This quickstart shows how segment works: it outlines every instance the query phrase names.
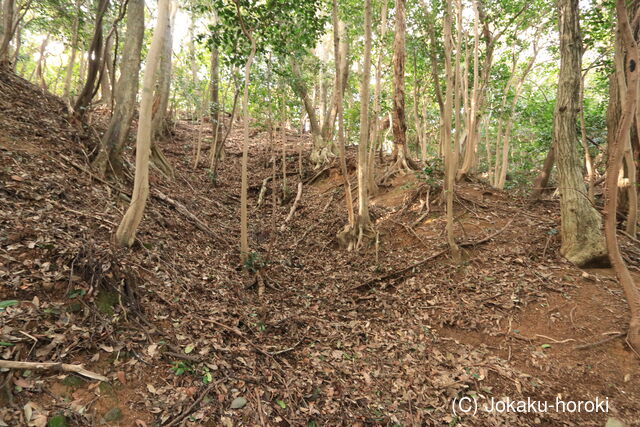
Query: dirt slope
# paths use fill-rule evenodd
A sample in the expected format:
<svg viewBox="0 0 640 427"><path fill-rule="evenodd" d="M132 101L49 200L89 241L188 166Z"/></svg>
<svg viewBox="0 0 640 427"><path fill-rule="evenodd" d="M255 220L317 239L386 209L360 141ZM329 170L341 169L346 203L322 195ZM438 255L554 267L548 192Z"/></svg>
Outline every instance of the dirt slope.
<svg viewBox="0 0 640 427"><path fill-rule="evenodd" d="M233 130L227 156L214 183L204 164L194 171L191 159L199 130L190 123L178 122L173 138L161 144L178 173L174 183L153 172L151 186L156 191L149 203L137 243L131 251L113 248L109 239L128 204L118 193L128 194L130 183L108 185L92 177L87 163L97 135L91 128L79 131L59 101L7 72L0 72L0 299L20 301L0 312L2 359L79 363L110 378L111 382L99 384L56 372L0 373L11 393L1 392L0 419L9 426L31 424L61 414L73 425L192 425L512 425L603 425L610 416L638 425L640 364L620 339L579 351L574 346L601 340L611 331L624 331L627 313L621 290L607 270L581 272L558 257L558 208L553 200L531 208L510 194L492 191L479 184L463 184L457 193L457 236L469 244L499 232L486 242L466 247L464 263L453 264L445 253L409 271L400 270L443 251L444 229L437 177L401 177L372 200L380 242L359 254L338 250L334 234L345 225L343 192L335 168L318 175L304 162L302 199L293 219L280 230L292 204L291 195L273 205L270 188L260 208L256 205L263 182L272 172L269 133L253 132L250 163L250 240L256 255L251 266L266 284L264 295L258 295L257 275L238 266L240 132ZM609 414L486 414L457 417L451 411L452 398L478 395L481 402L506 397L555 402L557 395L570 401L609 397ZM287 144L288 187L297 186L298 145L309 142L290 132ZM199 218L201 226L176 209L175 201ZM637 245L626 241L625 253L635 263Z"/></svg>

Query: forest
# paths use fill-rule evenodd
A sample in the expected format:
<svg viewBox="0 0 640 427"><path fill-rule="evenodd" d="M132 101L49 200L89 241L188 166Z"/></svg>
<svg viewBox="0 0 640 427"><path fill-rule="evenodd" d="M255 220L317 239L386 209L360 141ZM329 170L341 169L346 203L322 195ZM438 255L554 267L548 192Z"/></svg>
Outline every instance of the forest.
<svg viewBox="0 0 640 427"><path fill-rule="evenodd" d="M466 426L640 426L640 248L637 168L640 163L640 0L0 0L0 426Z"/></svg>

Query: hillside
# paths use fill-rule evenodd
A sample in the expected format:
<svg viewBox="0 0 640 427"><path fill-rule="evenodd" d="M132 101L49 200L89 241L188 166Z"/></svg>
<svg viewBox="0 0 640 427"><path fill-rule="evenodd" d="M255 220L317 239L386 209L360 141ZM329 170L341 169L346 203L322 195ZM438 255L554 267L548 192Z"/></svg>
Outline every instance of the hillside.
<svg viewBox="0 0 640 427"><path fill-rule="evenodd" d="M494 190L480 182L460 184L455 195L456 232L463 244L463 263L453 263L446 250L440 179L409 175L398 177L371 200L379 242L358 253L341 250L335 237L347 221L338 165L315 171L306 161L298 172L298 145L311 142L293 130L287 131L287 165L291 188L303 181L302 197L291 221L285 222L294 199L274 204L268 187L262 205L257 204L263 183L273 172L268 132L255 128L250 145L250 241L256 255L246 270L238 262L241 129L234 129L219 175L214 183L204 166L194 170L192 160L199 129L191 122L178 121L172 139L160 142L177 175L173 182L152 170L152 195L133 249L117 249L110 239L127 206L131 183L106 182L92 174L90 164L101 122L85 129L68 117L64 102L3 69L0 76L0 281L2 359L79 364L110 379L102 383L64 372L34 370L1 372L0 420L6 425L44 425L43 421L62 414L70 425L290 425L603 425L610 417L638 426L640 366L621 338L591 345L625 331L628 312L620 287L609 269L579 270L558 256L559 207L554 199L533 205L511 193ZM466 394L480 396L480 402L505 397L553 402L559 396L574 400L609 399L609 413L452 414L451 400ZM624 238L625 257L637 271L640 259L637 241Z"/></svg>

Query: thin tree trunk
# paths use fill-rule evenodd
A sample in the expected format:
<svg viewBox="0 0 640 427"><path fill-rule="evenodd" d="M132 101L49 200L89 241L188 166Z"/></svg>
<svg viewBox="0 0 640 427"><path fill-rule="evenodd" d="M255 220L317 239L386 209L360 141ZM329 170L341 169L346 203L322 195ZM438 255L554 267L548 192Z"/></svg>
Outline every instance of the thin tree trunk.
<svg viewBox="0 0 640 427"><path fill-rule="evenodd" d="M368 167L367 162L368 158L367 147L369 139L369 106L372 33L372 21L371 0L365 0L364 11L364 44L362 81L360 89L360 136L358 148L358 163L357 167L358 189L358 212L353 228L348 225L338 235L338 241L349 250L359 248L367 240L373 237L373 228L369 214L367 176Z"/></svg>
<svg viewBox="0 0 640 427"><path fill-rule="evenodd" d="M219 85L219 52L217 46L213 45L211 47L210 70L210 100L211 104L210 109L214 146L219 137L220 123L219 124L220 118ZM217 25L217 14L214 10L213 21L213 25Z"/></svg>
<svg viewBox="0 0 640 427"><path fill-rule="evenodd" d="M555 153L554 146L553 142L548 151L544 161L543 166L534 183L532 192L531 197L532 202L538 201L543 193L547 188L548 184L552 171L555 160ZM489 148L487 145L487 149Z"/></svg>
<svg viewBox="0 0 640 427"><path fill-rule="evenodd" d="M587 141L586 127L584 113L584 81L588 70L582 74L580 90L580 110L579 115L580 119L581 139L582 147L584 152L585 164L587 172L588 188L588 193L589 199L593 204L595 201L595 174L593 162Z"/></svg>
<svg viewBox="0 0 640 427"><path fill-rule="evenodd" d="M129 136L129 130L134 116L139 85L139 75L141 59L141 52L144 34L144 0L129 0L127 14L127 23L124 47L120 71L120 77L115 87L115 103L113 113L107 129L101 140L101 150L93 163L94 167L101 176L110 175L117 177L122 177L122 152Z"/></svg>
<svg viewBox="0 0 640 427"><path fill-rule="evenodd" d="M627 341L636 353L640 356L640 293L621 255L617 238L616 216L617 206L617 172L621 166L625 141L630 130L637 105L638 65L640 59L638 55L638 47L628 20L627 12L624 0L616 0L616 7L618 22L618 30L627 49L626 67L627 85L627 92L623 104L622 115L615 132L615 139L609 149L609 160L605 185L605 235L609 257L617 277L624 290L631 312Z"/></svg>
<svg viewBox="0 0 640 427"><path fill-rule="evenodd" d="M470 102L470 107L467 111L467 142L462 165L457 173L457 179L460 180L468 176L471 170L475 166L476 160L476 155L478 140L478 135L477 112L479 92L478 93L479 67L479 14L477 0L472 0L474 15L474 34L473 77L473 85Z"/></svg>
<svg viewBox="0 0 640 427"><path fill-rule="evenodd" d="M74 106L74 110L80 118L84 117L90 105L96 90L96 84L100 85L100 81L96 82L102 62L103 38L103 20L109 6L109 0L98 0L94 32L89 51L87 75L84 86Z"/></svg>
<svg viewBox="0 0 640 427"><path fill-rule="evenodd" d="M72 31L71 52L69 62L67 66L65 77L63 92L63 97L65 100L69 100L69 95L70 93L74 67L75 67L76 58L78 47L79 32L80 18L80 1L76 0L76 6L73 26Z"/></svg>
<svg viewBox="0 0 640 427"><path fill-rule="evenodd" d="M155 76L164 42L167 27L165 23L169 16L172 4L170 0L159 0L158 7L158 18L144 72L142 96L140 106L140 114L137 133L136 166L133 192L130 205L125 214L115 234L115 241L122 246L131 246L135 241L136 233L143 216L149 192L149 162L152 133L151 125L153 102L153 90L156 80Z"/></svg>
<svg viewBox="0 0 640 427"><path fill-rule="evenodd" d="M340 55L346 55L346 49L341 49L341 37L346 37L346 31L344 31L344 25L339 22L337 0L333 0L332 7L333 39L334 37L334 54L336 71L335 98L335 103L337 107L338 125L338 145L341 171L343 178L345 193L345 201L347 210L349 227L352 228L355 223L355 218L353 206L352 192L346 162L344 134L343 101L341 88L343 87L342 80L342 73L341 64L348 62Z"/></svg>
<svg viewBox="0 0 640 427"><path fill-rule="evenodd" d="M514 97L512 101L511 110L505 124L505 132L503 137L502 158L502 162L499 175L497 178L497 188L503 190L506 180L508 161L510 136L517 105L524 83L528 74L534 65L538 51L536 41L534 41L533 50L533 55L522 74L516 86Z"/></svg>
<svg viewBox="0 0 640 427"><path fill-rule="evenodd" d="M243 265L248 261L249 257L248 226L248 158L249 134L249 111L248 107L249 99L249 93L250 73L256 50L256 42L250 31L246 28L242 18L237 0L235 0L237 12L243 32L251 44L251 51L245 65L244 87L243 98L243 142L241 172L241 196L240 219L241 236L240 241L240 261Z"/></svg>
<svg viewBox="0 0 640 427"><path fill-rule="evenodd" d="M445 60L446 92L443 107L442 130L442 138L445 167L445 187L444 189L446 201L446 226L447 240L454 259L459 259L459 248L455 241L453 225L453 204L456 164L452 147L452 122L453 94L455 90L454 83L454 71L451 62L451 53L453 49L451 26L452 12L450 3L446 1L443 23L444 51Z"/></svg>
<svg viewBox="0 0 640 427"><path fill-rule="evenodd" d="M381 113L381 106L380 102L382 82L382 71L384 52L384 41L387 29L388 6L388 2L383 1L381 8L381 18L379 38L380 42L376 68L376 76L374 94L374 110L372 131L370 137L370 145L367 163L368 167L368 178L369 194L374 195L378 190L378 186L375 179L375 152L377 147L382 145L380 134L380 125L382 120Z"/></svg>

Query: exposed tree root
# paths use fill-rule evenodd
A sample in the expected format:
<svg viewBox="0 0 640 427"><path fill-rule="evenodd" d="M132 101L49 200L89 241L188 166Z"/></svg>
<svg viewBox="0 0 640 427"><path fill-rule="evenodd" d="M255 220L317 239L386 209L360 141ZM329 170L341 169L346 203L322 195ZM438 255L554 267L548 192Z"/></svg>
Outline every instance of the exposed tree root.
<svg viewBox="0 0 640 427"><path fill-rule="evenodd" d="M163 175L169 179L173 180L175 177L175 173L173 168L165 156L156 143L151 144L151 153L150 160L153 166L155 166Z"/></svg>

